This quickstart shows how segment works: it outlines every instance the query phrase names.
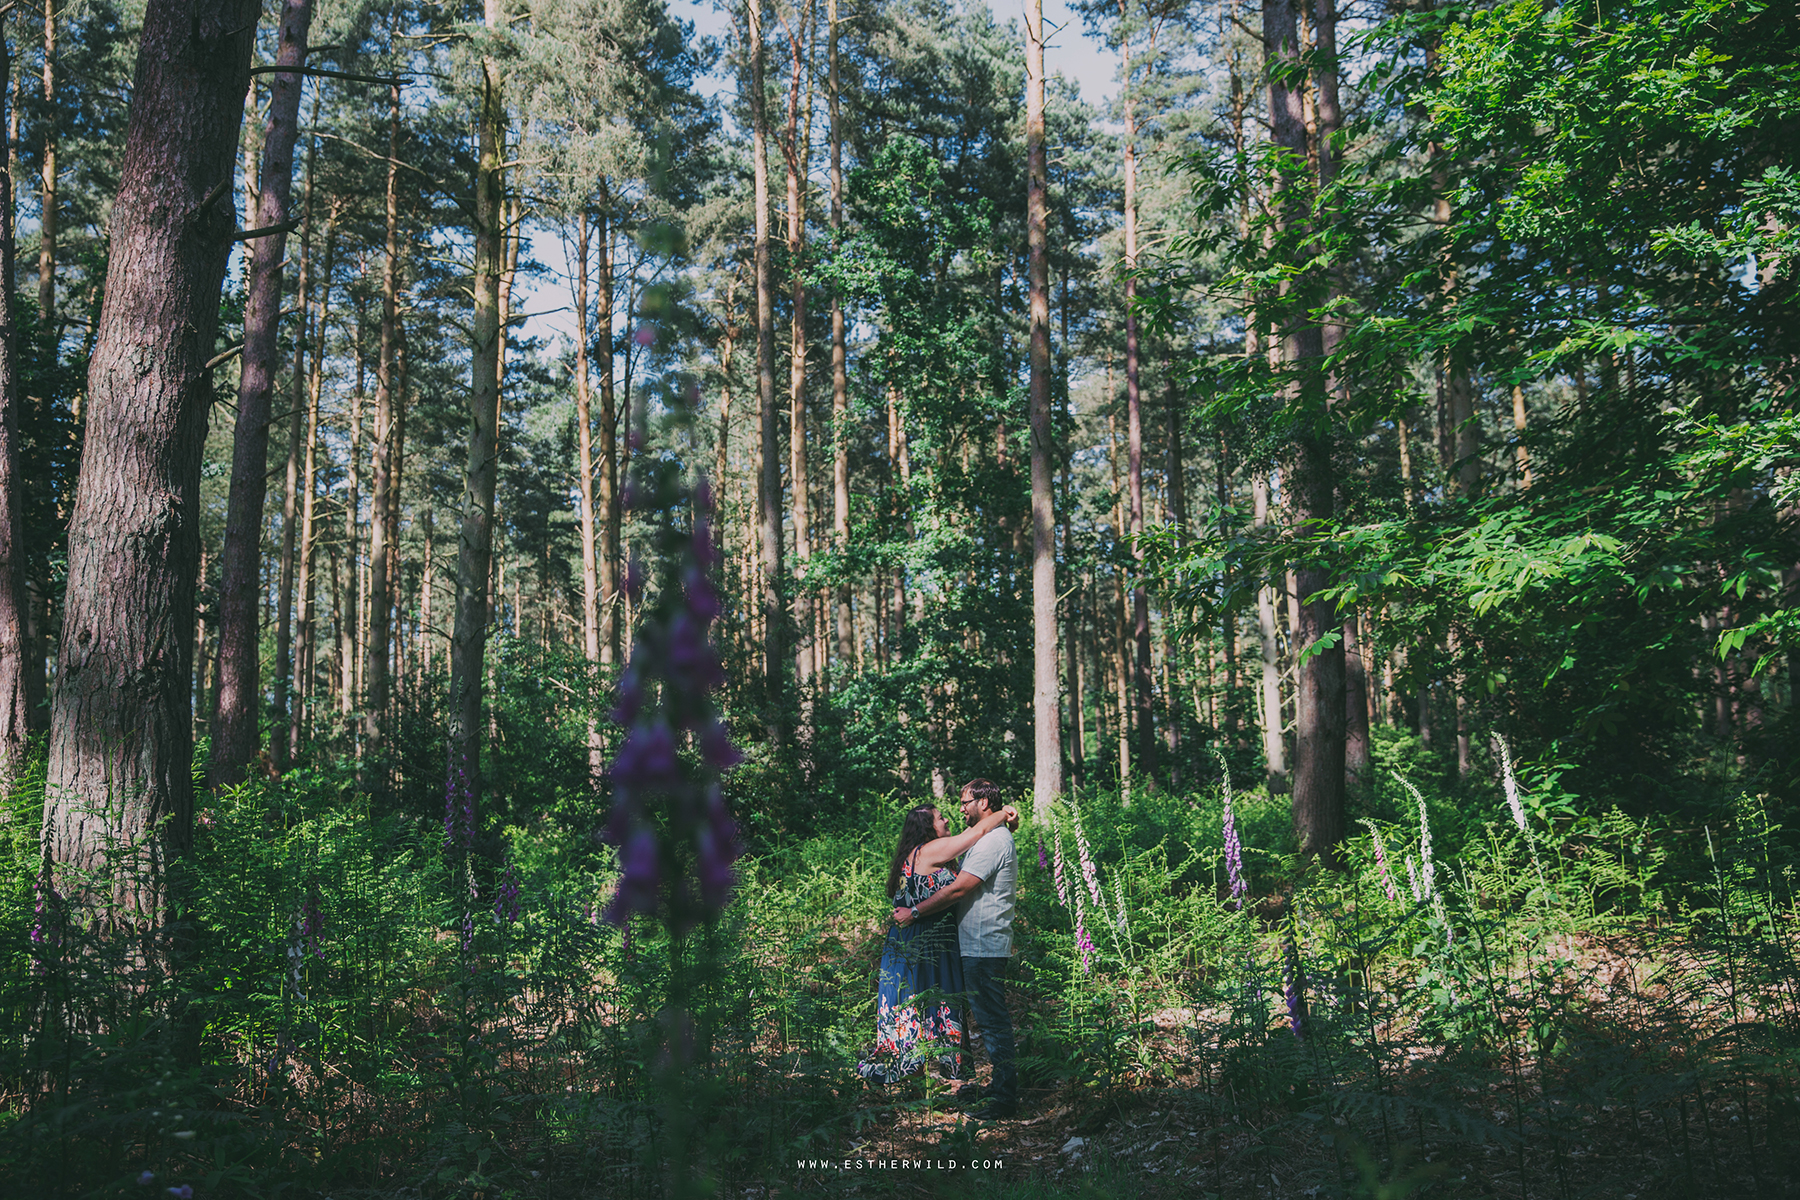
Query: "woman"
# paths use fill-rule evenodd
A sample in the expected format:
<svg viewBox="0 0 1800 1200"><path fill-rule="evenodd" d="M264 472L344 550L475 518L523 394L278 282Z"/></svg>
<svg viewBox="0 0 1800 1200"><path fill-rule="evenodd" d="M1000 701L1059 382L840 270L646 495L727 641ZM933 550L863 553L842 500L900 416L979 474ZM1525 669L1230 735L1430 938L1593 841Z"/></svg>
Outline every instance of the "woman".
<svg viewBox="0 0 1800 1200"><path fill-rule="evenodd" d="M935 1058L950 1079L961 1077L963 1032L957 996L964 990L955 909L919 917L903 929L890 923L880 967L877 1036L871 1059L859 1064L858 1073L872 1084L885 1085L922 1070ZM951 837L946 821L933 805L921 805L907 812L886 884L893 907L913 907L956 879L955 860L992 829L1004 823L1016 828L1019 814L1010 806L988 815L964 832ZM918 997L924 997L926 1011L921 1014Z"/></svg>

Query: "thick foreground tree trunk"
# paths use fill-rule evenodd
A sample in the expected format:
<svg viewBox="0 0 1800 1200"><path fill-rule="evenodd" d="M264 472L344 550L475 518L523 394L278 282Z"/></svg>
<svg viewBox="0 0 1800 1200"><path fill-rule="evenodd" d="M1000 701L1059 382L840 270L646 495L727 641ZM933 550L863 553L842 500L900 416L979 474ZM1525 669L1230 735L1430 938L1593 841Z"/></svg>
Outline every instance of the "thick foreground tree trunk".
<svg viewBox="0 0 1800 1200"><path fill-rule="evenodd" d="M168 864L192 842L191 660L199 534L199 486L221 286L234 222L229 198L258 6L250 0L151 0L146 9L117 198L113 207L109 264L88 379L89 419L70 525L68 587L53 706L43 836L50 861L78 869L113 868L115 896L129 915L155 922L168 902Z"/></svg>
<svg viewBox="0 0 1800 1200"><path fill-rule="evenodd" d="M241 783L260 745L261 695L262 542L272 399L281 356L278 344L286 231L257 238L252 245L232 471L221 562L219 664L209 781L213 787ZM271 97L253 229L281 229L288 220L299 109L313 0L286 0L281 15L277 65L286 69L271 75Z"/></svg>
<svg viewBox="0 0 1800 1200"><path fill-rule="evenodd" d="M1310 599L1330 582L1327 569L1304 560L1293 567L1293 596L1298 608L1294 642L1297 676L1293 820L1302 853L1334 864L1344 832L1345 746L1345 656L1334 602ZM1289 453L1285 483L1292 520L1299 531L1330 519L1334 513L1335 487L1326 414L1323 334L1318 322L1292 302L1283 309L1279 349L1284 374L1284 402L1296 409L1298 432ZM1289 87L1300 58L1297 0L1269 0L1264 9L1264 35L1268 54L1287 69L1270 73L1269 100L1273 141L1304 163L1307 147L1302 87ZM1277 219L1285 233L1299 232L1310 219L1290 175L1276 198ZM1304 286L1304 281L1284 283L1283 291Z"/></svg>
<svg viewBox="0 0 1800 1200"><path fill-rule="evenodd" d="M1045 56L1042 0L1031 0L1026 10L1028 88L1027 97L1027 218L1029 290L1029 391L1031 442L1030 476L1033 541L1032 611L1033 617L1034 813L1043 820L1063 789L1058 667L1053 476L1054 432L1052 423L1047 218L1047 168L1045 116Z"/></svg>
<svg viewBox="0 0 1800 1200"><path fill-rule="evenodd" d="M21 475L19 452L19 391L14 295L13 191L5 114L0 114L0 798L8 794L26 755L31 715L31 690L28 686L28 596L22 562ZM0 35L0 96L4 96L10 76L11 61L4 37Z"/></svg>

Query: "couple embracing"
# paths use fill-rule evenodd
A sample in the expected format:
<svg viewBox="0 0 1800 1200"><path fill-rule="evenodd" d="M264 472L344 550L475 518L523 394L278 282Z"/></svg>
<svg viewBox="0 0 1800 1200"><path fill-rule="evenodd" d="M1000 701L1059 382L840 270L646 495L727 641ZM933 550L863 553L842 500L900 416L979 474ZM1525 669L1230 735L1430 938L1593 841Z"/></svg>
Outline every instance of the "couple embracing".
<svg viewBox="0 0 1800 1200"><path fill-rule="evenodd" d="M1018 1096L1011 1021L1005 999L1005 977L1012 950L1011 928L1017 868L1012 830L1019 824L1016 810L1000 804L1000 787L989 780L975 779L961 790L961 813L966 830L954 835L937 807L923 804L907 812L886 887L895 907L881 960L876 1045L872 1060L858 1065L859 1074L872 1083L885 1084L926 1069L935 1061L948 1079L967 1077L961 1003L966 998L993 1067L992 1082L985 1090L966 1085L956 1094L959 1101L985 1100L974 1116L999 1120L1016 1115Z"/></svg>

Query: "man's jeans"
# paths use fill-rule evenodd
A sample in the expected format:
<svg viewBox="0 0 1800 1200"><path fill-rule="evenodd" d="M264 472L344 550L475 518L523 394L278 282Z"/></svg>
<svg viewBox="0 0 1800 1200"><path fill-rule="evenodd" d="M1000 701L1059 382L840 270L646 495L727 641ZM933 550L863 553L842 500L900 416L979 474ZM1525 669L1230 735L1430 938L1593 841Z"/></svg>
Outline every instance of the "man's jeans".
<svg viewBox="0 0 1800 1200"><path fill-rule="evenodd" d="M1016 1104L1018 1097L1012 1024L1005 997L1005 977L1010 960L1004 957L965 957L961 960L971 1010L992 1064L991 1099L1002 1104Z"/></svg>

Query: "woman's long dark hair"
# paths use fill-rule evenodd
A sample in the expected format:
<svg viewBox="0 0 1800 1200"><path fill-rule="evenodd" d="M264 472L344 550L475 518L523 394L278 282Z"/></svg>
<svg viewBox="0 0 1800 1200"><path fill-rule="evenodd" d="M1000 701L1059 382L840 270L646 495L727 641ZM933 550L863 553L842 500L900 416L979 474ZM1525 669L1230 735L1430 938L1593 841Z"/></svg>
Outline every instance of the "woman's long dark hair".
<svg viewBox="0 0 1800 1200"><path fill-rule="evenodd" d="M891 864L886 893L890 898L898 892L902 866L915 848L936 838L935 819L937 811L933 805L921 805L910 810L905 816L898 846Z"/></svg>

